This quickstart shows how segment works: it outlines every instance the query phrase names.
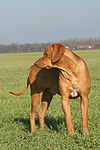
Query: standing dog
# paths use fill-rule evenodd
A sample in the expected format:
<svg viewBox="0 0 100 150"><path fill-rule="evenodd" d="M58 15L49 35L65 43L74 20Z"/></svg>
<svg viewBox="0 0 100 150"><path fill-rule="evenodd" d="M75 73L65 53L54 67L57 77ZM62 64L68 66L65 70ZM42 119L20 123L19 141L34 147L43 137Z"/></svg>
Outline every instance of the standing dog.
<svg viewBox="0 0 100 150"><path fill-rule="evenodd" d="M29 84L30 84L31 96L31 110L29 114L30 122L31 133L34 133L32 132L36 131L35 122L35 115L37 110L41 100L42 102L40 108L38 112L38 116L40 125L41 128L45 128L44 123L44 118L46 111L48 108L52 99L53 95L57 94L56 93L62 96L63 94L63 83L66 82L66 85L68 81L63 77L63 72L58 69L54 68L48 69L50 70L44 69L40 69L34 65L32 66L31 66L28 72L27 77L27 82L23 90L19 93L10 92L11 94L16 95L18 96L24 94L27 89ZM75 131L73 131L73 127L72 125L68 128L68 132L71 133ZM73 91L71 89L70 95L70 97L71 99L74 94Z"/></svg>
<svg viewBox="0 0 100 150"><path fill-rule="evenodd" d="M40 68L46 68L48 69L53 68L57 68L61 70L63 75L63 79L62 76L59 78L62 78L62 82L59 82L59 86L63 88L60 89L61 96L62 96L61 100L63 109L65 116L66 121L67 129L69 133L73 132L73 126L71 120L71 113L69 101L70 94L71 94L73 98L80 96L81 100L80 106L81 108L82 119L83 123L82 124L83 132L84 134L88 134L88 110L89 102L88 95L90 91L91 83L89 72L86 64L83 59L78 56L70 50L64 47L63 45L59 44L52 44L54 45L50 45L46 50L45 49L44 56L35 62L35 65L39 67Z"/></svg>

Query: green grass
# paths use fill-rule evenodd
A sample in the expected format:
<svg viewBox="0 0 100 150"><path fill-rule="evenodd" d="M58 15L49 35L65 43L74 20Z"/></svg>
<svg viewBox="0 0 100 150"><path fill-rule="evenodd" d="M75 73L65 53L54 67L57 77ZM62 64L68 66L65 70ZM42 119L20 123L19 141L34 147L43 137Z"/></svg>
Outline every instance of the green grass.
<svg viewBox="0 0 100 150"><path fill-rule="evenodd" d="M66 130L64 114L63 113L60 99L62 98L58 95L54 96L50 106L45 116L45 123L47 127L45 130L40 130L37 115L36 118L36 122L37 132L30 134L29 119L28 115L29 115L31 103L30 94L30 87L26 92L26 93L19 97L9 94L9 91L13 91L18 92L22 90L26 82L27 72L29 68L38 58L42 56L42 53L28 53L4 54L0 54L0 149L3 150L9 149L12 150L33 150L31 149L38 150L66 150L64 149L71 150L86 150L84 149L91 150L100 150L100 50L92 50L86 51L75 51L76 55L77 54L85 60L89 69L90 74L91 78L91 91L89 95L89 110L88 114L89 132L89 136L82 136L82 122L80 108L80 100L79 98L75 100L70 100L71 109L73 126L74 126L75 134L73 135L68 135Z"/></svg>

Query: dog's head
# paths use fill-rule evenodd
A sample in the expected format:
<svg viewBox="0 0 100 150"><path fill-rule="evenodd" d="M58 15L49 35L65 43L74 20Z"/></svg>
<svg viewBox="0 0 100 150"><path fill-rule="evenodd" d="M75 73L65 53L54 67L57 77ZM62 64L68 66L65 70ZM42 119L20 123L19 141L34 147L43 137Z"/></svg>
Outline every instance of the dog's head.
<svg viewBox="0 0 100 150"><path fill-rule="evenodd" d="M61 59L64 54L65 50L65 47L63 45L59 44L52 44L54 45L50 45L46 50L45 49L44 56L42 57L34 63L37 67L42 68L47 68L48 69L52 67L55 63Z"/></svg>

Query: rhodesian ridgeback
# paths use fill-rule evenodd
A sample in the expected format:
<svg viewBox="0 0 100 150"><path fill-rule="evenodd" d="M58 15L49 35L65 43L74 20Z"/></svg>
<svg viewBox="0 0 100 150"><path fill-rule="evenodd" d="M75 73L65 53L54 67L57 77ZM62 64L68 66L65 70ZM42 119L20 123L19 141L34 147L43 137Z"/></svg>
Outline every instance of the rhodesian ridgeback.
<svg viewBox="0 0 100 150"><path fill-rule="evenodd" d="M31 66L28 72L27 77L27 82L23 90L19 93L10 92L11 94L19 96L23 94L27 89L29 84L30 84L31 96L31 110L29 114L30 122L31 133L34 133L32 132L36 131L35 122L35 115L41 100L41 105L37 115L38 115L40 127L43 128L45 128L44 121L44 119L46 111L48 108L52 99L53 95L57 94L62 95L60 92L60 89L62 89L64 82L64 80L66 80L63 76L63 72L58 69L54 68L48 69L50 70L44 69L40 69L34 65L32 66ZM68 129L69 134L70 133L74 132L72 127L71 125ZM73 90L71 94L70 95L70 99L74 95Z"/></svg>
<svg viewBox="0 0 100 150"><path fill-rule="evenodd" d="M71 113L69 101L70 96L71 94L73 98L80 96L81 101L80 106L81 107L82 123L83 132L84 134L88 134L88 110L89 102L88 95L90 91L91 83L91 81L88 69L86 64L85 61L73 52L62 45L60 44L52 44L54 45L50 45L45 51L44 54L45 55L35 62L35 65L39 67L40 68L44 68L48 69L53 68L57 68L62 71L63 77L61 76L59 77L60 81L59 83L59 87L61 87L59 90L62 97L61 98L62 107L65 115L65 118L67 127L67 131L70 133L74 131L71 119Z"/></svg>

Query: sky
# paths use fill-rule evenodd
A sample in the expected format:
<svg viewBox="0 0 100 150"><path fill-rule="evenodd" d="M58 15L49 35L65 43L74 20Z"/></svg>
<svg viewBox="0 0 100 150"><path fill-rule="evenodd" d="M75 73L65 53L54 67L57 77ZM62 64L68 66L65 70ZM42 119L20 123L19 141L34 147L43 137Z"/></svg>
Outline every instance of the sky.
<svg viewBox="0 0 100 150"><path fill-rule="evenodd" d="M65 40L73 38L79 38L100 37L100 0L0 0L0 44L4 44L8 45L12 43L16 43L23 44L27 43L34 44L35 42L39 43L56 42L60 42L61 40Z"/></svg>

